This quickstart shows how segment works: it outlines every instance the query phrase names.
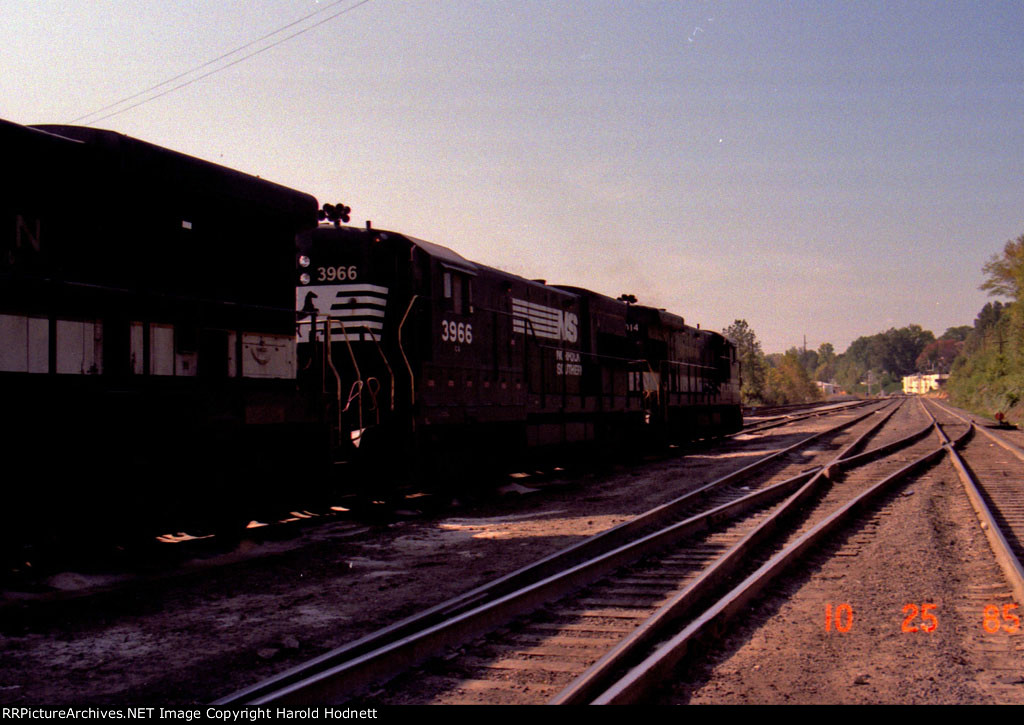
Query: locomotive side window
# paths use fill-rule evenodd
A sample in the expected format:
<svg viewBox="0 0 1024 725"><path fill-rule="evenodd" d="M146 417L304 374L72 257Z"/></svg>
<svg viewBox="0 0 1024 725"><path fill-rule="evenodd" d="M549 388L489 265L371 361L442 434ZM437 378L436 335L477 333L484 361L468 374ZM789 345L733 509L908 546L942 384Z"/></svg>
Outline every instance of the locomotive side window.
<svg viewBox="0 0 1024 725"><path fill-rule="evenodd" d="M103 342L102 325L93 321L84 322L65 320L57 320L57 374L102 374L102 356Z"/></svg>
<svg viewBox="0 0 1024 725"><path fill-rule="evenodd" d="M8 315L0 315L0 372L23 372L48 373L49 340L47 319Z"/></svg>
<svg viewBox="0 0 1024 725"><path fill-rule="evenodd" d="M184 376L189 377L197 375L197 352L192 349L195 345L195 328L183 332L183 328L176 329L173 325L163 324L150 324L150 374L164 376ZM137 343L133 342L133 358L138 361L141 357L136 347Z"/></svg>
<svg viewBox="0 0 1024 725"><path fill-rule="evenodd" d="M198 329L192 325L179 325L174 328L175 336L175 376L195 376L198 372Z"/></svg>
<svg viewBox="0 0 1024 725"><path fill-rule="evenodd" d="M172 325L151 324L150 329L150 374L172 376L175 370L174 349L174 330Z"/></svg>
<svg viewBox="0 0 1024 725"><path fill-rule="evenodd" d="M135 375L141 375L145 373L144 362L145 357L144 344L144 330L143 323L139 322L132 322L130 326L129 338L130 340L130 349L131 373Z"/></svg>
<svg viewBox="0 0 1024 725"><path fill-rule="evenodd" d="M444 296L446 300L446 308L457 314L472 314L474 310L472 302L472 288L470 276L462 273L450 271L444 271L443 278Z"/></svg>
<svg viewBox="0 0 1024 725"><path fill-rule="evenodd" d="M463 285L461 284L462 280L458 274L453 279L453 285L451 305L451 309L456 313L461 314L463 310Z"/></svg>

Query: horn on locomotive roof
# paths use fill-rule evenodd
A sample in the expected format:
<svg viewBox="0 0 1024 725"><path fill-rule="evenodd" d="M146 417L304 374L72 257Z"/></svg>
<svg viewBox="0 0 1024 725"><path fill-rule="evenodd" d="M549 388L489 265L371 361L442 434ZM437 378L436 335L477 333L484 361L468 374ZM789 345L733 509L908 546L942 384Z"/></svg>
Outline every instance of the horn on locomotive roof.
<svg viewBox="0 0 1024 725"><path fill-rule="evenodd" d="M351 208L341 203L335 204L324 203L321 210L318 211L318 218L320 221L329 220L337 227L343 222L348 223L350 219Z"/></svg>
<svg viewBox="0 0 1024 725"><path fill-rule="evenodd" d="M628 304L636 304L637 300L636 296L632 294L621 294L617 299L618 301L622 301Z"/></svg>

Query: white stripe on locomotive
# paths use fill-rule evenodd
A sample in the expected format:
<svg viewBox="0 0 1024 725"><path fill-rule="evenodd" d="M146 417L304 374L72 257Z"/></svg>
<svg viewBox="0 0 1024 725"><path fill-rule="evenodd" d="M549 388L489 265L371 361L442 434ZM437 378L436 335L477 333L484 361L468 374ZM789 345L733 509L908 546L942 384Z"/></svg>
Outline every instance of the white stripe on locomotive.
<svg viewBox="0 0 1024 725"><path fill-rule="evenodd" d="M300 311L304 310L309 291L317 296L310 301L321 318L318 322L316 337L319 342L324 340L322 318L330 316L332 339L339 341L380 341L386 312L388 287L364 283L334 285L312 285L296 288L296 308ZM308 341L310 320L298 321L297 340Z"/></svg>
<svg viewBox="0 0 1024 725"><path fill-rule="evenodd" d="M333 317L349 317L360 318L365 317L384 318L386 313L384 309L366 308L348 308L336 305L332 306L330 315Z"/></svg>
<svg viewBox="0 0 1024 725"><path fill-rule="evenodd" d="M340 299L344 302L359 304L377 305L386 306L386 297L370 296L353 296L343 295L335 298Z"/></svg>
<svg viewBox="0 0 1024 725"><path fill-rule="evenodd" d="M576 314L548 307L524 300L512 298L513 331L517 333L528 334L541 338L572 342L576 342L578 338L578 318Z"/></svg>
<svg viewBox="0 0 1024 725"><path fill-rule="evenodd" d="M379 342L381 338L383 323L379 321L356 321L331 319L331 326L332 342L344 342L347 336L349 342L367 341L371 340ZM296 338L298 342L308 342L310 320L298 321ZM321 319L317 324L316 340L323 343L324 337L323 323Z"/></svg>

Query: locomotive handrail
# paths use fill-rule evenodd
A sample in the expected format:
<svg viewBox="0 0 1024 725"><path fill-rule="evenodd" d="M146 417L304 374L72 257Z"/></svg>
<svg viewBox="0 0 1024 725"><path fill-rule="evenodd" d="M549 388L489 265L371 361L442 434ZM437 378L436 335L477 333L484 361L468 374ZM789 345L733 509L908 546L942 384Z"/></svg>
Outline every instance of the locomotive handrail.
<svg viewBox="0 0 1024 725"><path fill-rule="evenodd" d="M402 340L402 331L414 304L418 297L415 293L411 298L406 310L399 325L397 337L398 346L409 373L410 383L410 405L415 405L415 377L409 360L404 350L404 346Z"/></svg>
<svg viewBox="0 0 1024 725"><path fill-rule="evenodd" d="M337 426L339 441L341 435L342 423L341 392L341 378L333 362L332 354L331 331L332 327L331 316L327 315L324 322L325 326L325 354L328 365L335 376L336 380L336 405L338 412L338 426ZM344 331L344 324L342 328Z"/></svg>
<svg viewBox="0 0 1024 725"><path fill-rule="evenodd" d="M363 385L363 381L359 380L355 380L351 386L345 407L342 410L342 412L347 412L353 400L361 397Z"/></svg>
<svg viewBox="0 0 1024 725"><path fill-rule="evenodd" d="M395 384L393 371L381 346L378 337L372 332L368 326L364 324L362 327L366 331L365 334L369 335L374 342L388 371L390 380L390 410L393 412L395 408Z"/></svg>
<svg viewBox="0 0 1024 725"><path fill-rule="evenodd" d="M660 360L662 364L679 366L680 367L689 367L706 369L711 370L718 370L717 366L712 366L673 360Z"/></svg>
<svg viewBox="0 0 1024 725"><path fill-rule="evenodd" d="M369 392L371 400L371 404L370 411L375 413L375 421L378 426L380 423L380 408L377 399L377 392L379 392L381 385L378 377L372 376L367 378L366 383L366 388ZM375 383L377 387L373 387Z"/></svg>
<svg viewBox="0 0 1024 725"><path fill-rule="evenodd" d="M346 345L356 373L356 377L359 384L359 392L358 396L359 400L358 411L358 428L360 431L364 428L363 423L362 399L361 396L363 385L363 381L356 357L353 350L345 322L339 318ZM340 412L339 414L339 435L341 428ZM340 387L340 378L339 380L339 389Z"/></svg>
<svg viewBox="0 0 1024 725"><path fill-rule="evenodd" d="M315 352L316 328L316 320L317 314L314 312L310 314L308 341L311 350L313 350L302 369L304 371L309 369L313 364ZM296 334L297 340L301 340L301 331L300 326L305 323L301 320L297 320L296 325ZM148 363L144 366L148 369L149 367Z"/></svg>

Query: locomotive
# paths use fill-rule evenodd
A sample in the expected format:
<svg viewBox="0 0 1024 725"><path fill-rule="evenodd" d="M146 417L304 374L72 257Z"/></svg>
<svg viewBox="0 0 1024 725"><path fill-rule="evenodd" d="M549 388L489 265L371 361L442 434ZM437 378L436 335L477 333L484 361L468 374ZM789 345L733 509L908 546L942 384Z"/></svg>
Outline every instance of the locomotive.
<svg viewBox="0 0 1024 725"><path fill-rule="evenodd" d="M732 432L742 427L739 399L739 369L734 346L720 334L688 326L678 315L636 303L629 295L617 300L588 290L526 279L470 261L446 247L394 232L327 223L297 236L296 299L300 388L320 392L337 459L363 461L371 470L394 477L402 465L447 476L475 469L480 461L514 461L528 451L595 444L602 448L635 445L642 439L675 442Z"/></svg>
<svg viewBox="0 0 1024 725"><path fill-rule="evenodd" d="M0 120L0 142L11 192L0 198L0 388L4 401L0 438L9 480L3 535L17 541L46 529L101 530L181 525L195 517L245 523L260 505L302 487L358 478L377 488L411 476L445 476L470 470L481 461L510 461L525 453L575 446L628 446L645 439L676 441L735 431L741 427L736 349L720 334L688 326L678 315L582 289L532 281L467 260L448 248L398 233L318 221L318 202L310 195L110 131L70 126L24 126Z"/></svg>
<svg viewBox="0 0 1024 725"><path fill-rule="evenodd" d="M0 205L0 446L5 464L5 503L1 539L45 538L50 532L76 530L92 539L102 531L169 526L191 516L217 520L225 511L271 495L279 483L261 474L264 470L292 468L294 450L317 425L296 398L292 272L295 233L316 225L317 202L312 196L109 131L67 126L28 127L0 120L0 142L7 181Z"/></svg>

